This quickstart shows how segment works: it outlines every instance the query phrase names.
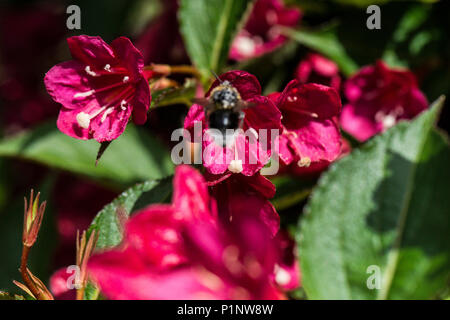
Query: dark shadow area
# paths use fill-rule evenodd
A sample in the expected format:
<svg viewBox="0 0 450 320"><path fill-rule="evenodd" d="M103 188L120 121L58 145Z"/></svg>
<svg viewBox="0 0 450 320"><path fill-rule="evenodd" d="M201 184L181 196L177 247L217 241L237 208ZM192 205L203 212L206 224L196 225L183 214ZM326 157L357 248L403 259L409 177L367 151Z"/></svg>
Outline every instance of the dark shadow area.
<svg viewBox="0 0 450 320"><path fill-rule="evenodd" d="M429 258L429 262L417 261L412 255L408 258L403 257L408 265L402 264L403 272L412 273L416 272L416 265L418 270L425 271L427 276L432 277L449 273L450 267L450 151L440 133L433 131L425 143L421 161L416 165L397 153L390 153L386 168L387 176L378 187L373 196L373 200L378 206L367 215L367 225L381 237L395 230L399 230L396 234L397 239L392 243L383 243L384 254L391 250L397 241L400 245L400 249L417 249ZM447 260L437 262L430 260L439 255ZM433 267L427 266L425 270L423 263L433 263Z"/></svg>

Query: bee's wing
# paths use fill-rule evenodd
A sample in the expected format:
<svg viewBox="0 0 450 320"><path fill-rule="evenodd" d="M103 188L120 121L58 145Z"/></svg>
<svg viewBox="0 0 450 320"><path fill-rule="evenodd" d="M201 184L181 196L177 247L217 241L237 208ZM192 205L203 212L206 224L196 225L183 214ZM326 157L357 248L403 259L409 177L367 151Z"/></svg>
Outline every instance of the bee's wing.
<svg viewBox="0 0 450 320"><path fill-rule="evenodd" d="M242 111L240 110L251 108L257 106L258 104L250 102L247 102L243 100L239 100L234 108L237 111Z"/></svg>
<svg viewBox="0 0 450 320"><path fill-rule="evenodd" d="M199 104L203 106L210 104L210 100L206 98L192 98L191 101L196 104Z"/></svg>
<svg viewBox="0 0 450 320"><path fill-rule="evenodd" d="M200 105L204 107L205 111L208 112L213 111L215 107L214 103L212 103L209 99L205 98L194 98L193 97L192 102Z"/></svg>

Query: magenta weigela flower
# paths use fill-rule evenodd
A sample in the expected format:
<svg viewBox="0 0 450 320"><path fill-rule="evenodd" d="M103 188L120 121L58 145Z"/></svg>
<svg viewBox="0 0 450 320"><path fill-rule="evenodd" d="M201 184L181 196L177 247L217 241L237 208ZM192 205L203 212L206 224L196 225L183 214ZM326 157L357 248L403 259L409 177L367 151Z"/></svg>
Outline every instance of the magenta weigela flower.
<svg viewBox="0 0 450 320"><path fill-rule="evenodd" d="M47 90L54 100L62 105L57 122L58 128L64 133L72 137L85 140L93 138L100 142L114 140L122 134L131 116L136 124L141 124L145 123L151 99L149 85L143 73L144 65L142 55L132 44L130 40L124 37L117 38L108 46L100 37L82 36L69 37L67 40L73 60L61 63L53 67L46 75L44 80Z"/></svg>
<svg viewBox="0 0 450 320"><path fill-rule="evenodd" d="M322 84L327 86L332 87L339 91L340 87L341 79L339 75L339 70L337 65L332 61L318 54L312 53L314 54L308 54L306 58L300 62L296 69L295 76L301 83L313 83Z"/></svg>
<svg viewBox="0 0 450 320"><path fill-rule="evenodd" d="M418 87L414 74L409 71L389 68L385 63L379 61L374 65L363 67L359 72L346 81L344 89L348 102L343 108L340 118L340 122L343 129L360 141L365 141L374 135L384 131L393 126L401 119L411 119L429 107L425 96Z"/></svg>
<svg viewBox="0 0 450 320"><path fill-rule="evenodd" d="M222 82L227 81L238 91L242 99L253 105L243 110L245 114L243 125L243 133L236 134L233 142L224 146L218 144L214 136L208 134L208 125L203 106L194 104L190 109L184 123L184 128L191 133L197 121L202 123L202 144L203 156L202 163L209 173L217 175L228 173L240 173L246 176L250 176L256 173L269 161L272 150L272 130L279 130L281 127L281 114L272 101L265 97L261 96L261 87L256 77L244 71L236 70L232 70L219 76L220 80L216 80L206 94L208 98L212 90ZM264 144L262 139L259 135L260 132L265 132L264 139ZM251 136L243 134L251 132Z"/></svg>
<svg viewBox="0 0 450 320"><path fill-rule="evenodd" d="M282 119L283 131L279 138L279 156L285 166L295 162L300 167L306 167L319 162L329 163L335 160L341 153L341 136L336 119L341 110L341 104L340 97L335 89L323 85L311 83L307 84L302 84L297 80L292 80L285 88L282 93L273 93L269 95L269 99L273 100L282 113Z"/></svg>
<svg viewBox="0 0 450 320"><path fill-rule="evenodd" d="M283 297L272 281L276 262L279 261L279 252L268 229L252 211L238 216L229 224L223 225L217 220L215 203L208 193L206 183L200 173L187 165L177 166L174 182L174 192L172 204L167 205L159 204L149 206L131 217L125 226L125 236L122 245L117 248L95 255L89 260L88 268L90 275L100 287L103 294L110 299L276 299Z"/></svg>
<svg viewBox="0 0 450 320"><path fill-rule="evenodd" d="M233 221L236 216L248 214L250 211L254 214L266 225L272 236L276 235L280 228L280 218L274 207L269 200L274 197L276 190L272 182L258 172L251 176L246 176L242 174L236 174L228 173L220 175L214 175L206 173L205 177L210 188L211 194L216 201L217 205L218 214L223 224L226 224Z"/></svg>
<svg viewBox="0 0 450 320"><path fill-rule="evenodd" d="M277 246L281 252L273 274L273 282L278 286L284 290L289 291L294 290L301 286L301 277L300 266L297 253L298 249L294 240L289 236L288 232L284 231L280 231L276 236Z"/></svg>
<svg viewBox="0 0 450 320"><path fill-rule="evenodd" d="M230 52L230 58L236 60L242 60L259 56L272 51L276 49L286 42L287 38L279 32L279 26L293 27L297 24L301 17L300 11L296 8L286 8L281 0L257 0L248 19L243 29L238 34L234 40Z"/></svg>

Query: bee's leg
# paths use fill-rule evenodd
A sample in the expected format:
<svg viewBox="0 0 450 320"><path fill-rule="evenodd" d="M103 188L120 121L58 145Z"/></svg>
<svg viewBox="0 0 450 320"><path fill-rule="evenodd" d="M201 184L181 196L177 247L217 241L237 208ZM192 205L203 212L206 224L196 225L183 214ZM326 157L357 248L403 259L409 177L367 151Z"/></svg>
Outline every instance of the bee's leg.
<svg viewBox="0 0 450 320"><path fill-rule="evenodd" d="M243 128L243 124L245 116L245 113L242 111L240 111L239 114L239 123L238 128L242 129Z"/></svg>

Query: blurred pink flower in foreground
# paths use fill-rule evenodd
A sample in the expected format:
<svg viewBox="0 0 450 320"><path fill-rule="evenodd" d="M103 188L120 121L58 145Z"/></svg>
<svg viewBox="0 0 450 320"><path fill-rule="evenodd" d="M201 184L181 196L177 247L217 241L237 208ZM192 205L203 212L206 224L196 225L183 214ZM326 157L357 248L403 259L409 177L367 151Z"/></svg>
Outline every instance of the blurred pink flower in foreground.
<svg viewBox="0 0 450 320"><path fill-rule="evenodd" d="M275 269L273 275L272 275L274 283L285 291L289 291L297 289L301 284L301 276L299 262L297 255L297 247L295 241L290 237L288 233L284 231L280 231L277 235L276 239L278 248L280 248L281 254L277 264L275 265Z"/></svg>
<svg viewBox="0 0 450 320"><path fill-rule="evenodd" d="M216 80L206 94L207 98L212 90L222 82L227 81L237 89L242 99L255 105L243 110L245 114L243 125L244 132L250 129L255 135L255 139L250 139L243 134L237 134L233 144L223 147L215 142L213 137L209 136L206 131L208 127L203 106L195 104L191 107L188 114L185 119L184 126L186 130L192 131L196 122L202 122L203 136L203 157L202 162L205 168L211 173L217 175L227 173L241 173L246 176L251 176L260 170L270 159L272 146L271 129L281 129L281 114L272 101L265 97L261 96L261 87L256 77L244 71L236 70L232 70L219 76L220 80ZM257 136L260 129L267 129L267 144L260 143L261 139Z"/></svg>
<svg viewBox="0 0 450 320"><path fill-rule="evenodd" d="M147 80L143 73L143 59L141 54L132 44L129 39L122 37L116 39L109 45L99 37L81 36L76 36L67 39L73 60L61 63L53 67L46 75L44 80L47 90L55 101L62 104L57 123L59 129L64 133L72 137L80 139L89 139L93 138L100 142L114 140L123 133L132 113L135 124L141 124L145 123L151 99L150 91Z"/></svg>
<svg viewBox="0 0 450 320"><path fill-rule="evenodd" d="M251 176L246 176L242 174L230 174L214 175L206 173L205 176L210 187L211 193L217 203L218 213L223 225L231 222L239 215L251 212L258 216L267 227L273 237L279 231L280 225L280 218L274 207L268 199L274 198L275 192L275 187L272 182L263 176L259 172Z"/></svg>
<svg viewBox="0 0 450 320"><path fill-rule="evenodd" d="M305 59L300 62L296 69L295 76L301 83L316 83L325 85L334 88L339 91L340 87L341 79L339 75L339 70L337 65L332 61L318 54L309 54Z"/></svg>
<svg viewBox="0 0 450 320"><path fill-rule="evenodd" d="M125 237L122 245L118 248L95 255L90 260L88 268L91 276L100 287L103 294L109 299L276 299L284 297L271 281L276 264L279 260L279 251L266 226L251 212L239 215L230 224L222 225L217 221L215 203L209 196L206 183L201 175L191 167L183 165L176 168L173 202L169 205L151 205L130 218L125 227Z"/></svg>
<svg viewBox="0 0 450 320"><path fill-rule="evenodd" d="M393 126L401 119L411 119L427 108L428 104L426 96L419 90L415 76L411 72L404 70L391 69L380 60L374 65L364 67L346 82L344 90L348 103L344 106L341 114L340 121L342 128L360 141L364 141L376 134L384 131Z"/></svg>
<svg viewBox="0 0 450 320"><path fill-rule="evenodd" d="M335 160L339 155L341 151L341 135L335 119L339 114L341 110L341 103L339 95L335 89L323 85L315 84L300 84L298 80L292 80L286 87L282 93L273 93L269 95L269 99L273 100L282 113L282 119L283 131L279 139L279 156L285 166L295 162L300 167L308 167L312 164L314 165L321 162L329 163Z"/></svg>
<svg viewBox="0 0 450 320"><path fill-rule="evenodd" d="M297 24L301 17L300 11L296 8L289 9L283 6L282 0L258 0L254 6L248 20L243 29L239 33L234 40L230 52L230 58L236 60L242 60L259 56L274 50L284 44L287 39L284 35L280 34L279 27L282 26L293 27Z"/></svg>

